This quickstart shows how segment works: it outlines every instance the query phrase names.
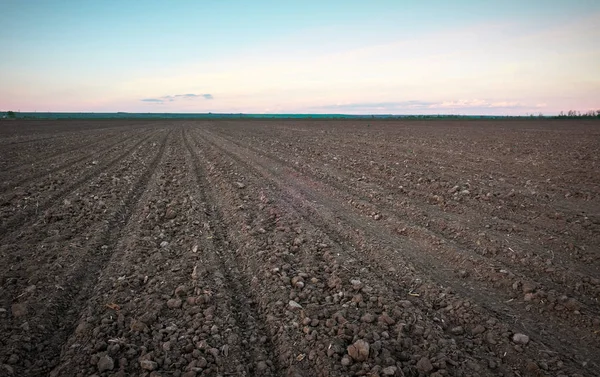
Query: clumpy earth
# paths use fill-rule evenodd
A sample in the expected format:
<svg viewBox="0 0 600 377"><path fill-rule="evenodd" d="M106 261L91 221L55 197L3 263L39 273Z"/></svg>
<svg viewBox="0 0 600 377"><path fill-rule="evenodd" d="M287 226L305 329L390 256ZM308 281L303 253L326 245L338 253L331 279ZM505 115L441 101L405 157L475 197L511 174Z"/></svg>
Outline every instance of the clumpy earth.
<svg viewBox="0 0 600 377"><path fill-rule="evenodd" d="M149 121L17 121L0 123L0 376L569 376L599 376L600 364L600 123L592 120L381 121L376 120L239 120Z"/></svg>

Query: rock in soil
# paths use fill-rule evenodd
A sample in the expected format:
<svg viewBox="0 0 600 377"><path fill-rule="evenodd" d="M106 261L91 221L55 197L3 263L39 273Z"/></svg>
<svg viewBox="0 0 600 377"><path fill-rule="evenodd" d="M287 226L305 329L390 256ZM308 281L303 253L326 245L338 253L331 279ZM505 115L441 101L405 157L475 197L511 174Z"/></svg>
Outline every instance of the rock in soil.
<svg viewBox="0 0 600 377"><path fill-rule="evenodd" d="M103 355L99 360L97 364L98 371L101 373L105 371L109 371L114 369L114 361L110 356L106 355Z"/></svg>
<svg viewBox="0 0 600 377"><path fill-rule="evenodd" d="M521 344L525 345L529 343L529 336L519 333L515 333L512 338L513 342L518 343L516 344Z"/></svg>
<svg viewBox="0 0 600 377"><path fill-rule="evenodd" d="M358 340L351 345L347 347L348 354L352 357L353 360L358 361L364 361L368 359L369 355L370 347L369 343L363 340Z"/></svg>

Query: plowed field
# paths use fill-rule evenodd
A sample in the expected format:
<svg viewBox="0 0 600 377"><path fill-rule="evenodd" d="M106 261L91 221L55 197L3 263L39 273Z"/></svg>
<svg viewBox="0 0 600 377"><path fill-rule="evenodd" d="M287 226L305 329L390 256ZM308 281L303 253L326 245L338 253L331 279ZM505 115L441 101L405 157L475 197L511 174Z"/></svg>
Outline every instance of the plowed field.
<svg viewBox="0 0 600 377"><path fill-rule="evenodd" d="M309 120L71 121L4 121L0 125L0 376L599 376L600 369L600 123L593 121L544 120L456 121Z"/></svg>

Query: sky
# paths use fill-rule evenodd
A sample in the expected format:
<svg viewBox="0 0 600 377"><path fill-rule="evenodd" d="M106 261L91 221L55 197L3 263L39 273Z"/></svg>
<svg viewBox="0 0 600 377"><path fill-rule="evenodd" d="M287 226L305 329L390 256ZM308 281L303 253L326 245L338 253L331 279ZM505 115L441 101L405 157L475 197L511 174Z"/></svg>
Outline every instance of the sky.
<svg viewBox="0 0 600 377"><path fill-rule="evenodd" d="M587 0L422 1L386 0L288 0L121 1L105 0L0 0L0 110L90 112L284 113L521 115L542 113L548 116L566 110L600 110L600 0Z"/></svg>

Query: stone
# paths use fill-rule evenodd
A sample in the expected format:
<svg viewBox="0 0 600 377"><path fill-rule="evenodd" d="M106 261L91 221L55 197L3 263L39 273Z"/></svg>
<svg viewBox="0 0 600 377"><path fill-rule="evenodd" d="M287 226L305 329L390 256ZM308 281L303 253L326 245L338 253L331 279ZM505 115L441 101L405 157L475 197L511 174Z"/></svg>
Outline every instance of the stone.
<svg viewBox="0 0 600 377"><path fill-rule="evenodd" d="M152 371L156 369L158 365L157 364L156 362L149 360L141 360L140 363L140 367L145 370Z"/></svg>
<svg viewBox="0 0 600 377"><path fill-rule="evenodd" d="M387 376L391 376L395 375L396 371L397 371L397 367L395 366L391 366L384 368L382 371L383 375Z"/></svg>
<svg viewBox="0 0 600 377"><path fill-rule="evenodd" d="M530 340L528 336L524 334L518 333L517 333L513 335L512 339L514 343L526 345L529 341Z"/></svg>
<svg viewBox="0 0 600 377"><path fill-rule="evenodd" d="M288 304L288 308L291 310L295 310L302 309L302 306L295 301L294 300L290 300Z"/></svg>
<svg viewBox="0 0 600 377"><path fill-rule="evenodd" d="M478 335L483 333L487 330L486 329L483 325L476 325L476 326L472 328L471 333L473 335Z"/></svg>
<svg viewBox="0 0 600 377"><path fill-rule="evenodd" d="M106 355L104 355L98 360L97 365L98 371L101 373L105 371L109 371L114 369L114 361L110 356Z"/></svg>
<svg viewBox="0 0 600 377"><path fill-rule="evenodd" d="M360 290L363 286L362 282L358 279L353 279L349 281L352 285L354 290Z"/></svg>
<svg viewBox="0 0 600 377"><path fill-rule="evenodd" d="M379 317L379 321L386 324L387 325L393 325L395 324L395 320L389 316L386 312L383 312Z"/></svg>
<svg viewBox="0 0 600 377"><path fill-rule="evenodd" d="M182 303L182 300L180 299L169 299L167 302L167 307L171 309L173 309L181 307Z"/></svg>
<svg viewBox="0 0 600 377"><path fill-rule="evenodd" d="M460 335L464 333L464 330L462 326L457 326L451 329L451 333L455 335Z"/></svg>
<svg viewBox="0 0 600 377"><path fill-rule="evenodd" d="M581 305L577 300L573 298L569 298L564 304L564 306L568 309L572 311L576 311L580 309Z"/></svg>
<svg viewBox="0 0 600 377"><path fill-rule="evenodd" d="M524 301L531 301L535 298L535 294L533 293L526 293L524 296Z"/></svg>
<svg viewBox="0 0 600 377"><path fill-rule="evenodd" d="M369 343L363 340L357 340L356 342L349 346L347 348L348 353L353 360L358 361L364 361L368 359L369 355L370 347Z"/></svg>
<svg viewBox="0 0 600 377"><path fill-rule="evenodd" d="M175 296L180 297L182 297L186 295L187 293L187 288L183 285L181 285L176 288L174 292Z"/></svg>
<svg viewBox="0 0 600 377"><path fill-rule="evenodd" d="M263 372L267 370L268 368L268 366L265 361L259 361L256 366L256 370L260 372Z"/></svg>
<svg viewBox="0 0 600 377"><path fill-rule="evenodd" d="M492 345L496 345L497 343L492 332L488 332L485 337L487 343L491 344Z"/></svg>
<svg viewBox="0 0 600 377"><path fill-rule="evenodd" d="M428 357L423 357L417 362L416 366L418 370L424 373L428 373L432 371L434 369L432 364Z"/></svg>
<svg viewBox="0 0 600 377"><path fill-rule="evenodd" d="M165 218L168 219L174 219L177 215L176 211L171 208L168 208L165 213Z"/></svg>
<svg viewBox="0 0 600 377"><path fill-rule="evenodd" d="M367 323L371 323L375 321L375 317L374 315L370 313L366 313L361 317L361 321Z"/></svg>
<svg viewBox="0 0 600 377"><path fill-rule="evenodd" d="M341 362L342 366L344 366L346 367L352 364L352 362L351 358L346 355L342 358Z"/></svg>

